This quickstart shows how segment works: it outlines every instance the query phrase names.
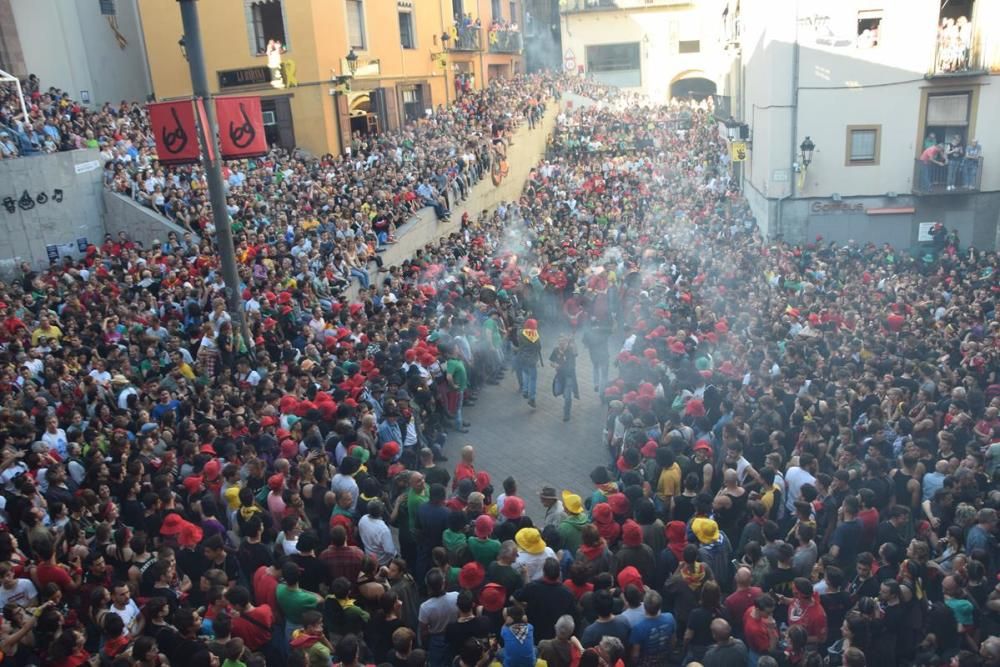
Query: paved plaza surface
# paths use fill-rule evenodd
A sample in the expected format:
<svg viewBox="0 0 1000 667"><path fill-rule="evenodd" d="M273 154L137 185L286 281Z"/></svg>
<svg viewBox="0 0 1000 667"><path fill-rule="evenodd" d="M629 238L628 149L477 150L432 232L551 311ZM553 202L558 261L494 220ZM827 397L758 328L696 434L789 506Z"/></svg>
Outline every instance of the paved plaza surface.
<svg viewBox="0 0 1000 667"><path fill-rule="evenodd" d="M472 423L467 434L450 431L446 448L449 461L445 464L452 473L462 446L470 443L476 447L476 469L489 471L496 496L503 492L502 481L512 475L518 483L518 493L525 501L527 514L539 524L544 511L538 499L539 490L548 484L560 491L568 488L586 498L593 489L589 476L594 467L609 462L601 440L606 409L594 391L589 354L577 334L577 374L581 400L574 399L571 421L562 421L563 398L552 396L553 369L547 361L560 332L556 327L539 323L545 367L539 368L536 408L532 409L517 391L516 374L509 369L500 385L487 385L481 390L476 406L464 408L465 420Z"/></svg>

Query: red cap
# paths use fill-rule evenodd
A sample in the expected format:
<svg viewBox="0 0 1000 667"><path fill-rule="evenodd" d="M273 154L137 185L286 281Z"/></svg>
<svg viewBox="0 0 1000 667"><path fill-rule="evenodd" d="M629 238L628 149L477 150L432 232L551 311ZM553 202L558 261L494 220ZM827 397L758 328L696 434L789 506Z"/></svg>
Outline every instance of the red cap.
<svg viewBox="0 0 1000 667"><path fill-rule="evenodd" d="M388 441L382 445L378 453L379 458L385 461L388 461L393 459L399 455L401 449L399 443L395 441Z"/></svg>
<svg viewBox="0 0 1000 667"><path fill-rule="evenodd" d="M600 524L606 524L613 521L613 512L610 505L606 502L595 504L592 510L592 517L594 522Z"/></svg>
<svg viewBox="0 0 1000 667"><path fill-rule="evenodd" d="M463 566L459 572L458 577L459 587L467 589L474 589L479 587L483 582L485 578L485 570L481 564L475 561L472 561Z"/></svg>
<svg viewBox="0 0 1000 667"><path fill-rule="evenodd" d="M645 458L651 459L656 457L656 453L658 449L658 443L654 440L648 440L641 449L640 452Z"/></svg>
<svg viewBox="0 0 1000 667"><path fill-rule="evenodd" d="M620 588L623 590L629 585L634 585L641 591L645 590L641 575L635 566L628 566L619 571L617 578L617 582Z"/></svg>
<svg viewBox="0 0 1000 667"><path fill-rule="evenodd" d="M630 503L627 496L623 493L615 493L607 496L607 503L611 508L613 513L620 516L628 515L631 509Z"/></svg>
<svg viewBox="0 0 1000 667"><path fill-rule="evenodd" d="M261 419L261 427L267 427L274 426L278 424L278 420L272 416L266 416Z"/></svg>
<svg viewBox="0 0 1000 667"><path fill-rule="evenodd" d="M206 462L203 468L203 476L206 481L215 481L219 477L221 469L221 465L219 461L215 459L209 460L211 461Z"/></svg>
<svg viewBox="0 0 1000 667"><path fill-rule="evenodd" d="M160 529L160 534L166 536L175 535L180 533L182 527L185 522L181 515L174 513L170 513L165 517Z"/></svg>
<svg viewBox="0 0 1000 667"><path fill-rule="evenodd" d="M474 523L475 536L480 539L487 539L492 533L495 526L495 521L488 515L484 514L477 517Z"/></svg>
<svg viewBox="0 0 1000 667"><path fill-rule="evenodd" d="M199 452L212 455L217 457L217 453L212 444L208 443L201 445Z"/></svg>
<svg viewBox="0 0 1000 667"><path fill-rule="evenodd" d="M195 494L200 490L203 482L203 477L200 475L193 475L183 479L183 485L189 494Z"/></svg>
<svg viewBox="0 0 1000 667"><path fill-rule="evenodd" d="M503 608L507 600L507 594L505 588L499 584L495 583L489 583L480 591L479 598L479 602L485 611L492 613L497 613Z"/></svg>
<svg viewBox="0 0 1000 667"><path fill-rule="evenodd" d="M189 522L184 522L178 536L178 542L181 546L192 547L200 543L203 537L203 530L198 526Z"/></svg>
<svg viewBox="0 0 1000 667"><path fill-rule="evenodd" d="M501 512L502 515L509 520L514 520L519 518L523 515L524 509L524 501L520 498L516 496L506 496Z"/></svg>
<svg viewBox="0 0 1000 667"><path fill-rule="evenodd" d="M485 471L479 471L476 475L475 479L476 491L483 492L486 487L490 485L491 481L489 473Z"/></svg>
<svg viewBox="0 0 1000 667"><path fill-rule="evenodd" d="M623 541L626 546L637 546L641 544L643 536L641 527L632 519L627 519L623 525L622 537Z"/></svg>
<svg viewBox="0 0 1000 667"><path fill-rule="evenodd" d="M280 453L282 458L290 459L296 457L299 453L299 446L297 442L289 438L282 441L280 445Z"/></svg>
<svg viewBox="0 0 1000 667"><path fill-rule="evenodd" d="M701 417L705 416L706 412L703 401L695 398L688 401L684 410L686 416Z"/></svg>
<svg viewBox="0 0 1000 667"><path fill-rule="evenodd" d="M278 473L273 475L268 478L268 487L273 491L280 491L284 484L285 478L282 473Z"/></svg>
<svg viewBox="0 0 1000 667"><path fill-rule="evenodd" d="M706 440L698 440L693 447L693 451L697 452L699 450L707 452L709 454L713 454L713 449L710 443Z"/></svg>

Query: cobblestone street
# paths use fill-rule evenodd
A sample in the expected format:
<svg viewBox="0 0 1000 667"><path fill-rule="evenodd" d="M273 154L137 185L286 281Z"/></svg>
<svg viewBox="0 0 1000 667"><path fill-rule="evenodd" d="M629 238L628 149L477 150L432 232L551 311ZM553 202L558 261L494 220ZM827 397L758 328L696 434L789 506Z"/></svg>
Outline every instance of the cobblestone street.
<svg viewBox="0 0 1000 667"><path fill-rule="evenodd" d="M509 475L517 479L520 495L526 501L526 512L536 520L544 513L537 496L542 486L549 485L560 491L567 488L584 496L590 493L589 473L595 466L608 462L601 440L605 410L593 388L589 355L577 336L577 373L581 399L573 401L572 420L562 422L563 399L552 395L551 389L554 372L547 360L560 332L555 327L541 323L542 355L547 364L539 370L536 406L533 410L517 391L517 381L514 372L509 370L501 384L483 388L476 405L465 410L465 417L472 425L467 434L451 432L447 448L449 470L453 472L459 451L464 444L474 444L477 453L476 468L489 471L497 495L502 493L502 481Z"/></svg>

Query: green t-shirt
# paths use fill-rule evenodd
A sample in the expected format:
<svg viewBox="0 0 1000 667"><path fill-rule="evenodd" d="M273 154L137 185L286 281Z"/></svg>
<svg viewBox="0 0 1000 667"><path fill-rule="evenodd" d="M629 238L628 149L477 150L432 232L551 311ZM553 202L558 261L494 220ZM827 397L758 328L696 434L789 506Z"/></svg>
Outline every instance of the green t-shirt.
<svg viewBox="0 0 1000 667"><path fill-rule="evenodd" d="M276 597L278 604L286 620L294 624L300 624L302 612L312 609L316 609L319 605L319 598L314 594L298 588L293 589L282 583L277 586Z"/></svg>
<svg viewBox="0 0 1000 667"><path fill-rule="evenodd" d="M495 539L481 539L474 537L470 537L467 542L467 546L475 561L486 567L495 560L501 548L501 543Z"/></svg>
<svg viewBox="0 0 1000 667"><path fill-rule="evenodd" d="M446 365L446 372L451 376L457 391L465 391L468 387L468 374L464 362L459 359L449 359Z"/></svg>
<svg viewBox="0 0 1000 667"><path fill-rule="evenodd" d="M486 320L483 325L484 334L489 337L490 344L496 349L500 348L503 341L499 326L496 320L491 317Z"/></svg>
<svg viewBox="0 0 1000 667"><path fill-rule="evenodd" d="M410 534L415 536L419 527L417 516L419 507L428 501L429 497L429 489L425 486L423 492L418 494L411 489L407 491L407 499L406 499L408 519Z"/></svg>

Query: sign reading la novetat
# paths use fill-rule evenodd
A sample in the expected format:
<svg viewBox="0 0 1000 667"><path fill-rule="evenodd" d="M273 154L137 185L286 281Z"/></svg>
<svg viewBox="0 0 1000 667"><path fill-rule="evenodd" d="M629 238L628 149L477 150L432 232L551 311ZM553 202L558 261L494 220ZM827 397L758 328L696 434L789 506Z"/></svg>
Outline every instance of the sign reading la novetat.
<svg viewBox="0 0 1000 667"><path fill-rule="evenodd" d="M865 213L865 207L863 203L854 203L839 201L828 200L826 201L815 201L810 204L810 213L822 215L827 214L850 213Z"/></svg>

